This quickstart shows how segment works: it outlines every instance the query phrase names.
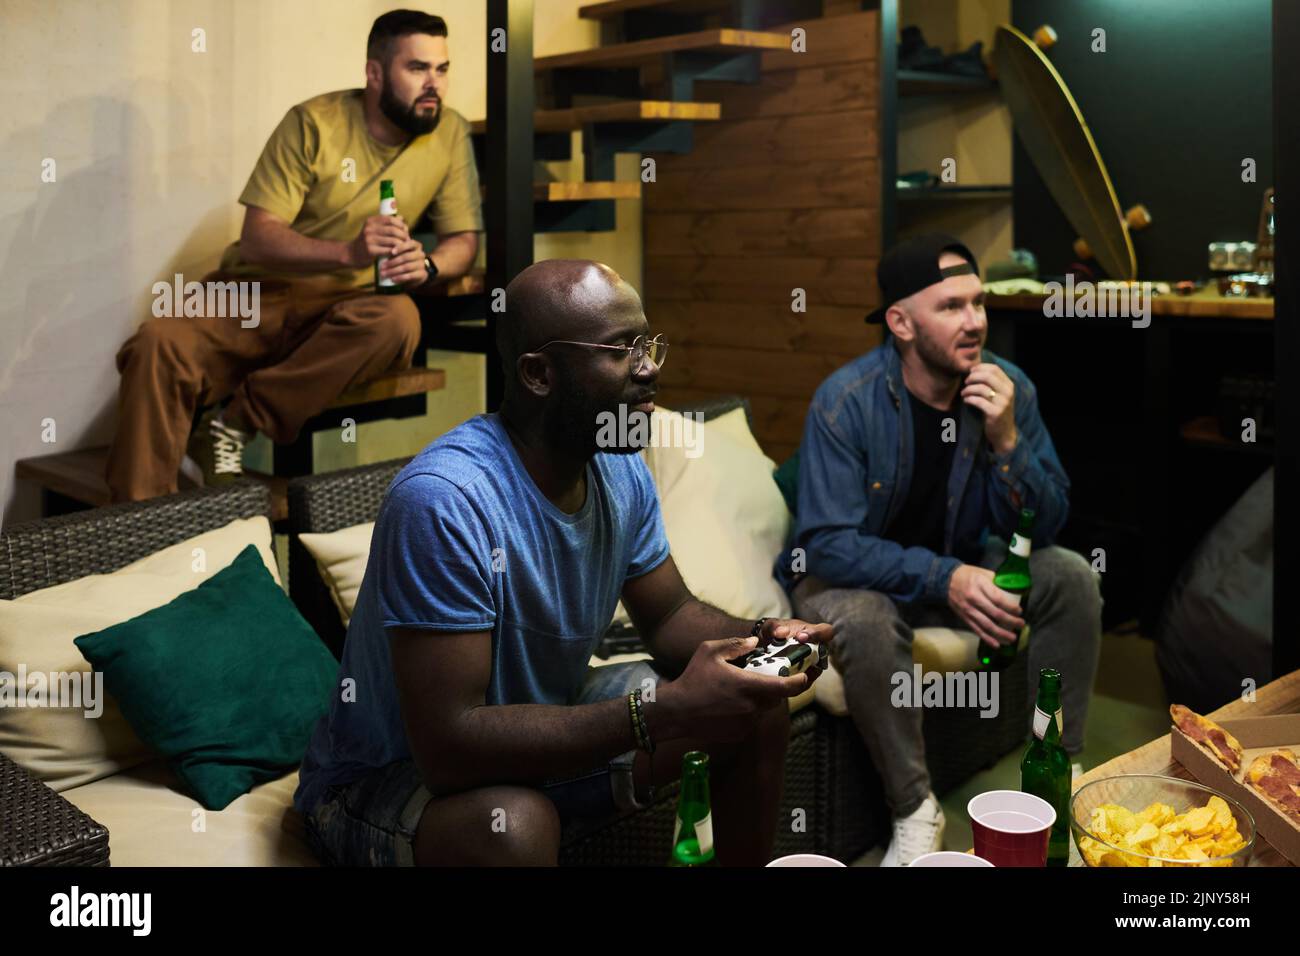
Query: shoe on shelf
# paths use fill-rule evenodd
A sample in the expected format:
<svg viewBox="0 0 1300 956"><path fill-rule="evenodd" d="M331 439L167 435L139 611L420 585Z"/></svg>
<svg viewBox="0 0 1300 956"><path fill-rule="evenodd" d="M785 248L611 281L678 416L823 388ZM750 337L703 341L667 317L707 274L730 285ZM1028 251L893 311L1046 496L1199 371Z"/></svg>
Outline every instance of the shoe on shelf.
<svg viewBox="0 0 1300 956"><path fill-rule="evenodd" d="M196 466L203 485L210 486L226 484L236 481L243 475L242 458L244 448L252 438L252 434L232 427L222 420L220 406L214 406L203 413L188 442L186 459L190 465ZM181 472L191 478L197 477L184 461Z"/></svg>
<svg viewBox="0 0 1300 956"><path fill-rule="evenodd" d="M896 817L893 823L893 836L880 865L884 867L899 867L908 865L920 855L941 850L945 824L944 814L934 794L930 793L917 810L907 817Z"/></svg>
<svg viewBox="0 0 1300 956"><path fill-rule="evenodd" d="M988 71L982 56L982 41L976 41L965 51L947 56L939 70L946 73L963 76L983 78L988 78Z"/></svg>
<svg viewBox="0 0 1300 956"><path fill-rule="evenodd" d="M940 48L926 44L920 28L916 26L906 26L901 32L897 56L897 69L902 70L927 71L938 71L942 69L946 59Z"/></svg>

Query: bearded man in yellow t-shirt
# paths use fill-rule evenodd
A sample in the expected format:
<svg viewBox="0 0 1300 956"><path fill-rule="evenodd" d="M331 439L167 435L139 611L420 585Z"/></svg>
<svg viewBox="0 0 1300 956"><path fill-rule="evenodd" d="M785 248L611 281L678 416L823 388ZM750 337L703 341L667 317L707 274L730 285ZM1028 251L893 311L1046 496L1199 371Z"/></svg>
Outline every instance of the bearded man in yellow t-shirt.
<svg viewBox="0 0 1300 956"><path fill-rule="evenodd" d="M240 477L243 446L259 431L278 443L292 443L305 421L322 411L346 389L409 365L421 338L418 310L406 290L424 290L468 272L476 259L482 222L478 181L467 120L444 106L449 70L446 23L440 17L399 9L376 19L368 39L365 88L324 94L293 107L271 135L239 200L246 208L241 237L225 251L219 270L198 283L156 283L154 313L122 347L115 360L121 377L118 427L105 474L113 501L137 500L177 491L180 471L197 484L222 484ZM439 241L428 255L407 226L427 213ZM398 215L378 215L381 180L393 181ZM383 256L378 279L399 286L398 295L377 291L375 262ZM196 410L207 407L196 428L190 429Z"/></svg>

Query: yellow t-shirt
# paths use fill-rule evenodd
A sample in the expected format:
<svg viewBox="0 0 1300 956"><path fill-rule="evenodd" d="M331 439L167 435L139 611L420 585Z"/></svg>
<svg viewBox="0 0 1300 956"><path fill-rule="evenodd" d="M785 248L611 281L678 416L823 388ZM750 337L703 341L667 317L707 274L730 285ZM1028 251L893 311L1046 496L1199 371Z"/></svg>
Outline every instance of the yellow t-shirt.
<svg viewBox="0 0 1300 956"><path fill-rule="evenodd" d="M379 212L380 180L393 179L398 211L413 229L426 210L436 234L483 230L478 178L470 138L470 125L460 114L443 106L444 114L434 132L416 137L403 146L387 146L372 139L365 125L362 89L323 94L291 108L269 139L239 200L245 206L258 206L290 223L294 230L310 238L351 242L360 232L367 218ZM225 250L220 269L246 275L286 275L241 261L238 240ZM328 273L353 286L373 285L373 265L357 270L342 269Z"/></svg>

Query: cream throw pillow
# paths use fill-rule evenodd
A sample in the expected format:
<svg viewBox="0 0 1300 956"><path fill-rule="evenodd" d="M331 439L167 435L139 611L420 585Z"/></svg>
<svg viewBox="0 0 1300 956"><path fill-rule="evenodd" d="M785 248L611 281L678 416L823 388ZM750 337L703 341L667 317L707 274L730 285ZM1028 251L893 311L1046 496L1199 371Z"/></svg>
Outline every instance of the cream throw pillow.
<svg viewBox="0 0 1300 956"><path fill-rule="evenodd" d="M327 586L338 609L345 629L349 624L366 568L375 522L369 522L328 533L304 533L299 536L302 543L314 559L322 579Z"/></svg>
<svg viewBox="0 0 1300 956"><path fill-rule="evenodd" d="M683 447L651 447L643 453L657 489L671 552L687 586L696 597L744 620L772 616L788 617L792 611L786 594L771 575L774 563L790 532L791 517L773 477L775 465L761 450L748 427L743 410L738 408L704 424L702 441L694 450ZM681 414L660 408L655 411L660 435L690 434L679 421Z"/></svg>
<svg viewBox="0 0 1300 956"><path fill-rule="evenodd" d="M74 638L121 623L167 603L227 567L248 544L255 544L270 574L280 584L269 521L262 516L237 521L161 550L112 573L90 576L0 602L0 751L57 791L78 786L141 763L155 756L130 728L115 702L102 691L102 675L96 692L89 664L72 642ZM83 689L82 707L16 706L20 695L25 703L38 680L34 675L68 675L66 687ZM17 681L23 670L27 680Z"/></svg>

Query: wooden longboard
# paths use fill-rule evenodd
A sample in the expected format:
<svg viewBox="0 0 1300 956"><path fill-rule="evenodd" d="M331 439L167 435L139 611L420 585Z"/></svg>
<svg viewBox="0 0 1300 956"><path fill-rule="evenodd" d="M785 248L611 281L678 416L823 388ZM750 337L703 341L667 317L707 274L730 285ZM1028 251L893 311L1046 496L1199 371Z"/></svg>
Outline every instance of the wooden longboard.
<svg viewBox="0 0 1300 956"><path fill-rule="evenodd" d="M1016 132L1043 180L1072 227L1087 242L1100 265L1111 279L1136 280L1135 251L1113 185L1090 131L1064 80L1039 48L1019 30L1005 24L997 28L994 55L999 85L1012 115Z"/></svg>

